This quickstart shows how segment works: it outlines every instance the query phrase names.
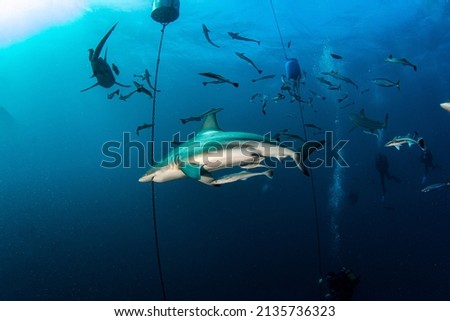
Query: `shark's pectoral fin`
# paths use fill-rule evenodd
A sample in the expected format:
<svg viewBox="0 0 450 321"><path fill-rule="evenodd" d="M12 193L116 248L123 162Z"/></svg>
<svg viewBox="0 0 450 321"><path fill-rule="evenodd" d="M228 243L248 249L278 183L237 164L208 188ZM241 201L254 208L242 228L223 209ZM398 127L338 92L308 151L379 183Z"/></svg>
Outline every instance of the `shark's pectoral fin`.
<svg viewBox="0 0 450 321"><path fill-rule="evenodd" d="M128 88L132 86L129 85L124 85L120 83L116 82L114 83L118 85L119 85L119 86Z"/></svg>
<svg viewBox="0 0 450 321"><path fill-rule="evenodd" d="M196 180L201 180L202 172L202 166L194 164L187 163L185 162L181 162L179 166L181 171L188 177L193 179Z"/></svg>
<svg viewBox="0 0 450 321"><path fill-rule="evenodd" d="M219 185L215 185L210 183L215 180L210 172L205 170L202 167L201 171L201 175L199 181L199 182L212 186L221 186Z"/></svg>
<svg viewBox="0 0 450 321"><path fill-rule="evenodd" d="M80 91L81 92L83 92L95 87L99 85L98 83L97 83L93 85Z"/></svg>

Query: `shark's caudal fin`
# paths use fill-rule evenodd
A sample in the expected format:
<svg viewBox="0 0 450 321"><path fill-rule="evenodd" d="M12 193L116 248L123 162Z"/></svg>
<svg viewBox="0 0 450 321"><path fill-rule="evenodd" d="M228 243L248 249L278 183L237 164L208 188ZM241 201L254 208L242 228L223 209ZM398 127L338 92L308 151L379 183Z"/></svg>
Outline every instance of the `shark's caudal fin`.
<svg viewBox="0 0 450 321"><path fill-rule="evenodd" d="M302 145L300 151L295 153L294 156L294 161L299 169L303 172L305 176L310 176L309 172L306 165L305 166L305 161L309 161L309 155L316 151L323 149L325 142L324 140L320 141L309 141Z"/></svg>
<svg viewBox="0 0 450 321"><path fill-rule="evenodd" d="M112 27L105 35L101 40L97 46L93 54L93 59L98 59L99 56L102 49L108 38L118 23L117 21L117 23L112 26Z"/></svg>
<svg viewBox="0 0 450 321"><path fill-rule="evenodd" d="M388 120L388 112L385 117L385 121L384 128L387 128Z"/></svg>

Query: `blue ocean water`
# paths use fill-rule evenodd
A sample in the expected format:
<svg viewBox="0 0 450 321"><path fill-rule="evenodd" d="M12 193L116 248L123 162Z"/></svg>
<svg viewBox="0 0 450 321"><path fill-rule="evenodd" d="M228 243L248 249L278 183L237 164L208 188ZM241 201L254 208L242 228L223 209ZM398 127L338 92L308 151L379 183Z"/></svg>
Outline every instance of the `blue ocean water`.
<svg viewBox="0 0 450 321"><path fill-rule="evenodd" d="M346 265L362 277L354 295L354 300L450 300L449 189L422 194L425 185L450 181L448 138L450 115L438 106L449 99L450 4L447 0L377 1L286 1L272 0L288 55L297 58L305 75L299 91L307 100L311 89L326 97L303 107L305 121L334 132L335 138L349 140L342 153L350 167L321 167L313 171L318 216L316 220L310 179L294 168L277 167L273 180L259 177L215 188L188 179L155 184L157 217L162 268L168 300L319 300L318 278ZM7 36L16 27L3 28L0 61L1 144L0 149L0 300L162 300L153 233L151 186L137 182L147 168L138 168L135 149L130 168L102 169L102 145L109 141L121 141L124 132L130 132L133 140L145 143L149 137L148 129L136 136L135 127L151 121L152 100L139 93L124 102L115 97L108 101L107 94L120 87L96 88L80 94L80 90L95 83L86 50L94 47L115 22L120 22L107 41L108 61L120 67L119 82L129 84L147 68L154 79L161 26L150 18L151 1L83 2L67 19L48 9L38 21L57 21L37 24L25 37ZM275 96L279 91L286 61L269 1L181 1L179 19L166 27L161 57L156 108L155 141L171 141L174 132L186 137L201 125L193 121L183 126L179 119L197 115L213 107L225 108L217 115L222 129L263 134L288 129L303 136L299 104L286 100L268 103L266 116L261 113L261 104L248 102L255 92ZM422 151L416 146L399 150L382 146L388 139L416 131L423 136L436 164L423 185L424 165L419 161ZM358 113L363 107L368 118L382 121L388 112L388 126L381 140L358 129L353 130L348 114ZM387 179L384 201L374 158L379 152L388 156L390 173L401 179L401 184ZM332 69L352 79L360 88L329 78L342 86L340 92L329 90L315 78ZM227 84L203 86L199 72L210 71L240 83L239 89ZM266 75L277 74L275 78L252 83L259 76L255 69L233 53L244 52ZM401 82L401 89L379 87L370 80L381 77ZM417 65L417 69L383 61L390 55L406 58ZM261 41L261 45L230 39L229 31ZM202 23L211 30L210 37L220 48L213 47L203 36ZM309 139L323 139L312 130L308 129ZM341 104L336 100L346 93L350 96ZM342 104L354 101L354 105L341 109ZM332 59L331 53L339 54L343 59ZM155 158L162 152L156 147Z"/></svg>

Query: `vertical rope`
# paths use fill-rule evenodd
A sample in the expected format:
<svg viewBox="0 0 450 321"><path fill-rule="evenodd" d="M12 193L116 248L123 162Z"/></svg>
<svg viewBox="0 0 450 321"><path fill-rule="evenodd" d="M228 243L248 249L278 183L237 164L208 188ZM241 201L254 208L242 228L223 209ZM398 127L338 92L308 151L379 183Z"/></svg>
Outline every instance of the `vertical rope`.
<svg viewBox="0 0 450 321"><path fill-rule="evenodd" d="M320 279L323 275L321 247L320 225L318 212L316 191L314 178L313 173L311 170L310 175L310 179L312 191L313 204L315 221L316 229L316 237L318 257L318 263L319 277ZM302 104L298 102L300 110L301 119L305 140L308 141L307 133L305 125ZM322 299L322 288L323 287L319 286L319 298Z"/></svg>
<svg viewBox="0 0 450 321"><path fill-rule="evenodd" d="M150 162L151 166L155 165L154 164L154 156L155 132L156 123L155 122L156 106L157 86L161 52L166 24L162 24L161 36L160 40L159 47L156 64L155 77L153 92L152 117L151 139L150 144L151 147L150 152L151 157ZM155 188L155 184L152 180L151 184L152 206L153 222L157 264L159 275L162 293L163 300L167 300L164 280L163 276L160 256L159 241L157 223L156 201Z"/></svg>
<svg viewBox="0 0 450 321"><path fill-rule="evenodd" d="M316 229L316 230L318 261L319 278L323 276L322 269L322 262L321 245L320 228L318 212L316 190L313 175L311 171L310 175L310 179L312 191L312 196L314 212ZM283 39L281 32L272 1L270 0L272 11L275 21L279 36L284 55L287 61L287 56ZM308 141L303 112L302 103L298 102L299 104L302 124L305 139ZM319 286L319 296L322 300L322 288L323 287Z"/></svg>
<svg viewBox="0 0 450 321"><path fill-rule="evenodd" d="M284 55L286 60L288 59L286 52L284 42L281 33L277 17L275 13L274 7L272 1L273 0L270 0L271 7L272 9L272 13L273 13L277 28L279 35L280 40Z"/></svg>

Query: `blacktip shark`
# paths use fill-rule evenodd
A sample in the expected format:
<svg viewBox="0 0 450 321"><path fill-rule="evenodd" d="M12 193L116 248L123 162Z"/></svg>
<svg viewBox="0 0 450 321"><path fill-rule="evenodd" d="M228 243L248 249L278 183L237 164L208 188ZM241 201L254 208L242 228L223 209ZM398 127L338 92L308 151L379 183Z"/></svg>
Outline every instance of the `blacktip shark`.
<svg viewBox="0 0 450 321"><path fill-rule="evenodd" d="M93 73L92 77L94 77L97 79L97 83L80 91L83 92L88 90L99 85L105 88L109 88L116 84L123 87L129 87L131 86L121 84L116 81L113 72L111 68L107 62L107 48L105 51L105 57L101 59L100 54L107 40L112 32L116 28L117 22L105 35L98 44L95 50L89 48L89 60L90 60ZM116 72L118 75L118 68L114 65Z"/></svg>
<svg viewBox="0 0 450 321"><path fill-rule="evenodd" d="M416 70L417 72L417 66L408 61L407 59L403 58L393 57L391 53L385 60L385 62L396 64L400 64L405 66L409 66L413 68L415 72Z"/></svg>
<svg viewBox="0 0 450 321"><path fill-rule="evenodd" d="M354 125L355 126L349 130L351 131L357 127L358 127L362 128L364 132L368 134L372 134L378 137L380 133L380 131L386 128L387 128L388 114L386 114L384 123L374 120L370 119L365 116L365 112L362 108L359 113L351 113L350 112L349 117L351 121Z"/></svg>
<svg viewBox="0 0 450 321"><path fill-rule="evenodd" d="M396 136L391 140L385 144L385 147L394 147L398 150L400 150L401 145L406 144L410 147L415 144L417 144L422 150L426 150L425 143L425 142L423 138L419 136L417 132L415 132L414 135L409 134L409 133L405 136Z"/></svg>
<svg viewBox="0 0 450 321"><path fill-rule="evenodd" d="M299 152L266 136L252 133L240 132L229 132L221 130L216 119L217 111L207 115L201 128L196 136L172 149L159 163L155 163L139 180L139 182L165 182L188 177L208 185L216 179L212 176L211 172L227 168L238 167L243 164L252 164L263 161L266 157L275 158L281 161L289 157L293 159L297 167L302 171L304 175L310 176L304 162L311 153L322 148L324 142L311 141L304 144Z"/></svg>

